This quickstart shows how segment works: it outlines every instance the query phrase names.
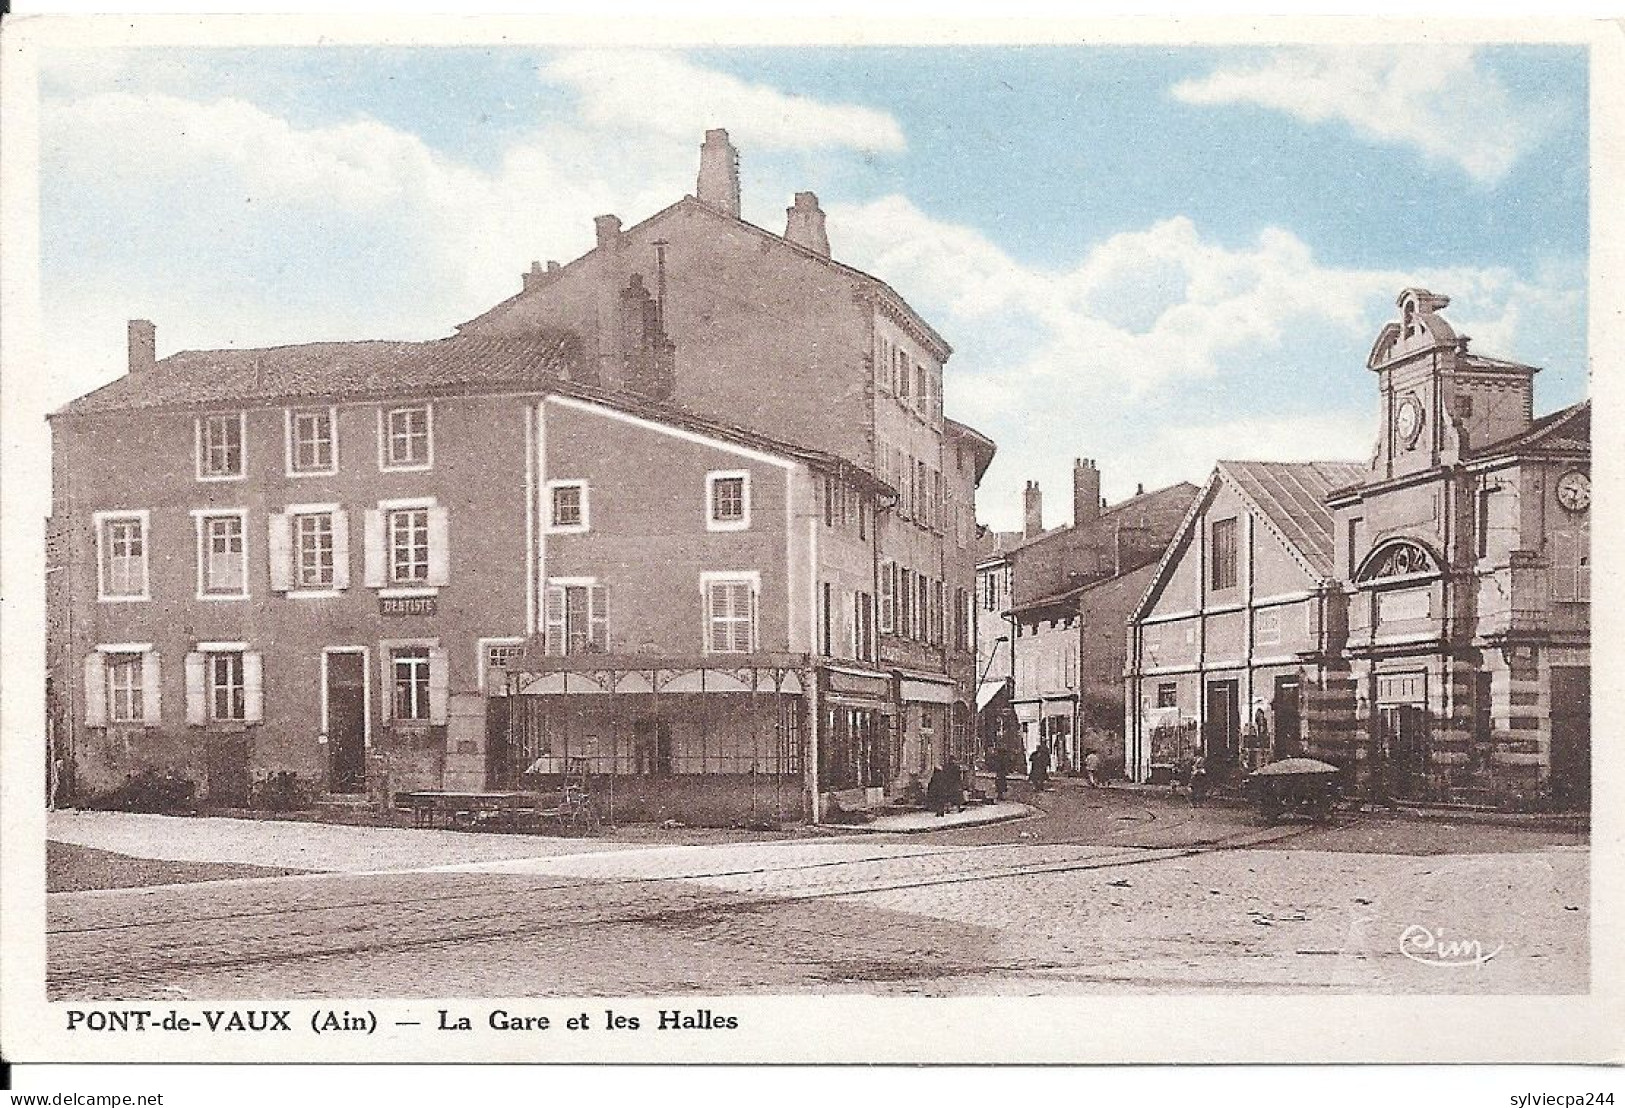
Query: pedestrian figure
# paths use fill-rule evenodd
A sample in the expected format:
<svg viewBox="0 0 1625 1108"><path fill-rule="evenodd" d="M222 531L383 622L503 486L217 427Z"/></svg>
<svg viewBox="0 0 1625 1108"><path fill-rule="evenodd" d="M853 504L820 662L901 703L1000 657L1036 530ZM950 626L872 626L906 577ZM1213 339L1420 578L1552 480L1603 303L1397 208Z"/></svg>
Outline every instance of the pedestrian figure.
<svg viewBox="0 0 1625 1108"><path fill-rule="evenodd" d="M937 816L943 817L950 806L957 811L962 807L962 785L958 766L950 756L944 765L940 766L933 772L927 787L927 800Z"/></svg>
<svg viewBox="0 0 1625 1108"><path fill-rule="evenodd" d="M1008 790L1009 768L1010 759L1008 750L1002 744L995 747L991 754L995 779L995 788L996 798L1001 801L1005 799Z"/></svg>
<svg viewBox="0 0 1625 1108"><path fill-rule="evenodd" d="M1051 761L1047 743L1041 740L1030 757L1029 764L1029 780L1034 792L1042 792L1047 784Z"/></svg>
<svg viewBox="0 0 1625 1108"><path fill-rule="evenodd" d="M1208 783L1208 773L1204 755L1198 754L1192 763L1189 782L1192 805L1199 805L1205 797Z"/></svg>
<svg viewBox="0 0 1625 1108"><path fill-rule="evenodd" d="M1099 777L1100 759L1098 753L1091 749L1086 754L1084 760L1084 767L1087 785L1091 787L1100 787L1100 781Z"/></svg>

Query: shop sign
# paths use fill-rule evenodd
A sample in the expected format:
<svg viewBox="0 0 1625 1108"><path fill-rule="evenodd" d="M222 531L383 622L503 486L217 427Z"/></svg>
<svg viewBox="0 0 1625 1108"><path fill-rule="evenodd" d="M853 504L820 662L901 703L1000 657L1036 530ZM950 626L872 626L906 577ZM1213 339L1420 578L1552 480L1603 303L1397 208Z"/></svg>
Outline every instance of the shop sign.
<svg viewBox="0 0 1625 1108"><path fill-rule="evenodd" d="M380 615L385 617L408 616L437 616L437 596L416 596L414 597L379 597Z"/></svg>

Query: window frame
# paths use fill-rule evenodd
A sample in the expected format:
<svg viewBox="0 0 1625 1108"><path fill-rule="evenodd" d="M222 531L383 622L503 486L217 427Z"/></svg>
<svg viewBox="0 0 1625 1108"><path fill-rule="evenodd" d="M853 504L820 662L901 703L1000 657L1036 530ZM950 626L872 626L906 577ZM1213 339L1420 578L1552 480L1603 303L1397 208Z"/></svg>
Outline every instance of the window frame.
<svg viewBox="0 0 1625 1108"><path fill-rule="evenodd" d="M337 592L337 560L338 556L337 523L337 508L329 505L302 511L296 504L287 510L289 538L290 573L289 594ZM303 559L304 551L300 525L307 520L326 520L327 554L326 579L310 584L305 580ZM321 566L320 549L318 545L317 569Z"/></svg>
<svg viewBox="0 0 1625 1108"><path fill-rule="evenodd" d="M513 651L512 657L522 656L526 647L527 639L523 636L491 636L478 638L476 645L476 672L479 690L489 697L507 696L506 686L493 683L491 677L495 670L507 671L507 665L492 665L492 655L494 651Z"/></svg>
<svg viewBox="0 0 1625 1108"><path fill-rule="evenodd" d="M299 478L336 475L339 469L339 454L337 405L313 405L305 407L289 407L284 409L285 437L285 474L291 478ZM314 415L320 413L326 418L329 460L324 467L302 467L299 463L300 441L298 431L301 417Z"/></svg>
<svg viewBox="0 0 1625 1108"><path fill-rule="evenodd" d="M384 529L385 589L411 588L428 588L432 558L431 505L413 503L389 506L381 509ZM403 578L398 573L395 518L403 515L422 516L421 574ZM409 547L414 553L419 545L415 539L416 523L410 526ZM409 564L415 568L419 563L415 555Z"/></svg>
<svg viewBox="0 0 1625 1108"><path fill-rule="evenodd" d="M1155 705L1157 709L1178 708L1178 682L1158 682L1155 688ZM1166 701L1164 696L1166 692Z"/></svg>
<svg viewBox="0 0 1625 1108"><path fill-rule="evenodd" d="M108 725L123 727L144 725L146 721L146 710L144 698L144 669L147 650L100 650L104 672L105 720ZM132 678L127 688L119 689L115 683L116 671L131 668ZM120 714L116 708L121 691L126 699L126 714Z"/></svg>
<svg viewBox="0 0 1625 1108"><path fill-rule="evenodd" d="M433 661L433 647L419 644L395 644L388 648L390 723L395 724L428 725L432 723L431 697L431 672ZM416 710L409 714L401 711L400 688L402 663L410 663L409 668L419 675L410 679L411 699Z"/></svg>
<svg viewBox="0 0 1625 1108"><path fill-rule="evenodd" d="M719 470L707 472L705 479L705 510L706 530L713 532L747 531L751 525L751 475L749 470ZM738 517L719 518L717 514L717 487L720 482L737 480L740 484L740 513Z"/></svg>
<svg viewBox="0 0 1625 1108"><path fill-rule="evenodd" d="M1210 525L1208 586L1212 592L1221 592L1236 588L1240 583L1239 564L1239 517L1232 516L1221 519L1213 520ZM1228 548L1225 559L1221 560L1219 536L1221 527L1225 527L1228 538ZM1226 579L1221 584L1221 569L1228 570L1224 575Z"/></svg>
<svg viewBox="0 0 1625 1108"><path fill-rule="evenodd" d="M198 482L224 482L245 480L247 473L247 458L246 409L233 412L206 412L194 417L195 476ZM236 419L237 431L237 472L210 472L204 465L209 452L207 429L210 423L217 420L227 420Z"/></svg>
<svg viewBox="0 0 1625 1108"><path fill-rule="evenodd" d="M701 573L700 578L703 653L707 655L725 655L754 654L760 651L759 617L760 574L754 571L707 571ZM748 650L716 649L714 635L718 621L712 616L711 589L721 585L742 585L746 586L747 610L746 616L730 615L723 620L730 625L745 622L748 629Z"/></svg>
<svg viewBox="0 0 1625 1108"><path fill-rule="evenodd" d="M209 724L245 724L247 720L246 650L200 650L204 658L204 678L205 718ZM236 682L222 685L218 682L217 662L235 659L236 667ZM234 691L235 699L227 706L235 708L235 714L220 714L217 710L217 697L223 690L229 698Z"/></svg>
<svg viewBox="0 0 1625 1108"><path fill-rule="evenodd" d="M378 443L379 469L383 472L419 472L431 470L434 464L434 405L426 401L379 406L378 412ZM425 460L398 462L393 460L392 448L394 439L392 422L395 414L419 411L424 412L425 434Z"/></svg>
<svg viewBox="0 0 1625 1108"><path fill-rule="evenodd" d="M585 533L591 530L590 495L589 481L582 479L557 479L544 482L546 534L564 534ZM579 492L579 521L574 523L558 523L556 494L569 488Z"/></svg>
<svg viewBox="0 0 1625 1108"><path fill-rule="evenodd" d="M192 510L191 514L194 520L196 568L195 585L195 598L201 601L216 602L240 601L250 599L249 568L249 540L246 508L208 508ZM208 528L212 521L236 518L238 525L238 535L241 545L239 556L241 587L237 592L216 591L209 587L211 552L208 548L212 537Z"/></svg>
<svg viewBox="0 0 1625 1108"><path fill-rule="evenodd" d="M122 603L151 601L150 546L150 511L143 510L109 510L92 512L97 554L97 600L103 603ZM141 577L140 593L112 593L107 590L111 574L111 540L108 530L108 525L135 521L139 526Z"/></svg>

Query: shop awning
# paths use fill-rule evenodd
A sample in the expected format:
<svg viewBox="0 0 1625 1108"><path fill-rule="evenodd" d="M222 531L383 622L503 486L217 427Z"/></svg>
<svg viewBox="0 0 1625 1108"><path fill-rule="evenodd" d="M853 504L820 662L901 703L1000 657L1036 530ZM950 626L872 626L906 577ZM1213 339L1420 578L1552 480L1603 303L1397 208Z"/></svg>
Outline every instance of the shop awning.
<svg viewBox="0 0 1625 1108"><path fill-rule="evenodd" d="M902 700L906 701L945 704L953 704L955 688L952 683L910 678L903 678L900 682L900 695Z"/></svg>
<svg viewBox="0 0 1625 1108"><path fill-rule="evenodd" d="M1005 679L982 681L978 687L976 701L976 710L981 713L990 705L999 694L1008 690L1009 684Z"/></svg>

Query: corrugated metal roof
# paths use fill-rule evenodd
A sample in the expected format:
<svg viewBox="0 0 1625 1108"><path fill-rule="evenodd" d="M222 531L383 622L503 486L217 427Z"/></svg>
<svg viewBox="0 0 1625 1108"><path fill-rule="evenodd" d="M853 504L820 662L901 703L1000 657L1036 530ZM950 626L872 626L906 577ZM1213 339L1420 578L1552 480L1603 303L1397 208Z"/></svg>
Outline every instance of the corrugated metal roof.
<svg viewBox="0 0 1625 1108"><path fill-rule="evenodd" d="M1220 461L1219 470L1254 503L1270 525L1325 578L1334 573L1334 516L1325 499L1331 490L1356 483L1365 475L1366 467L1356 462L1321 461L1297 463L1246 461Z"/></svg>

